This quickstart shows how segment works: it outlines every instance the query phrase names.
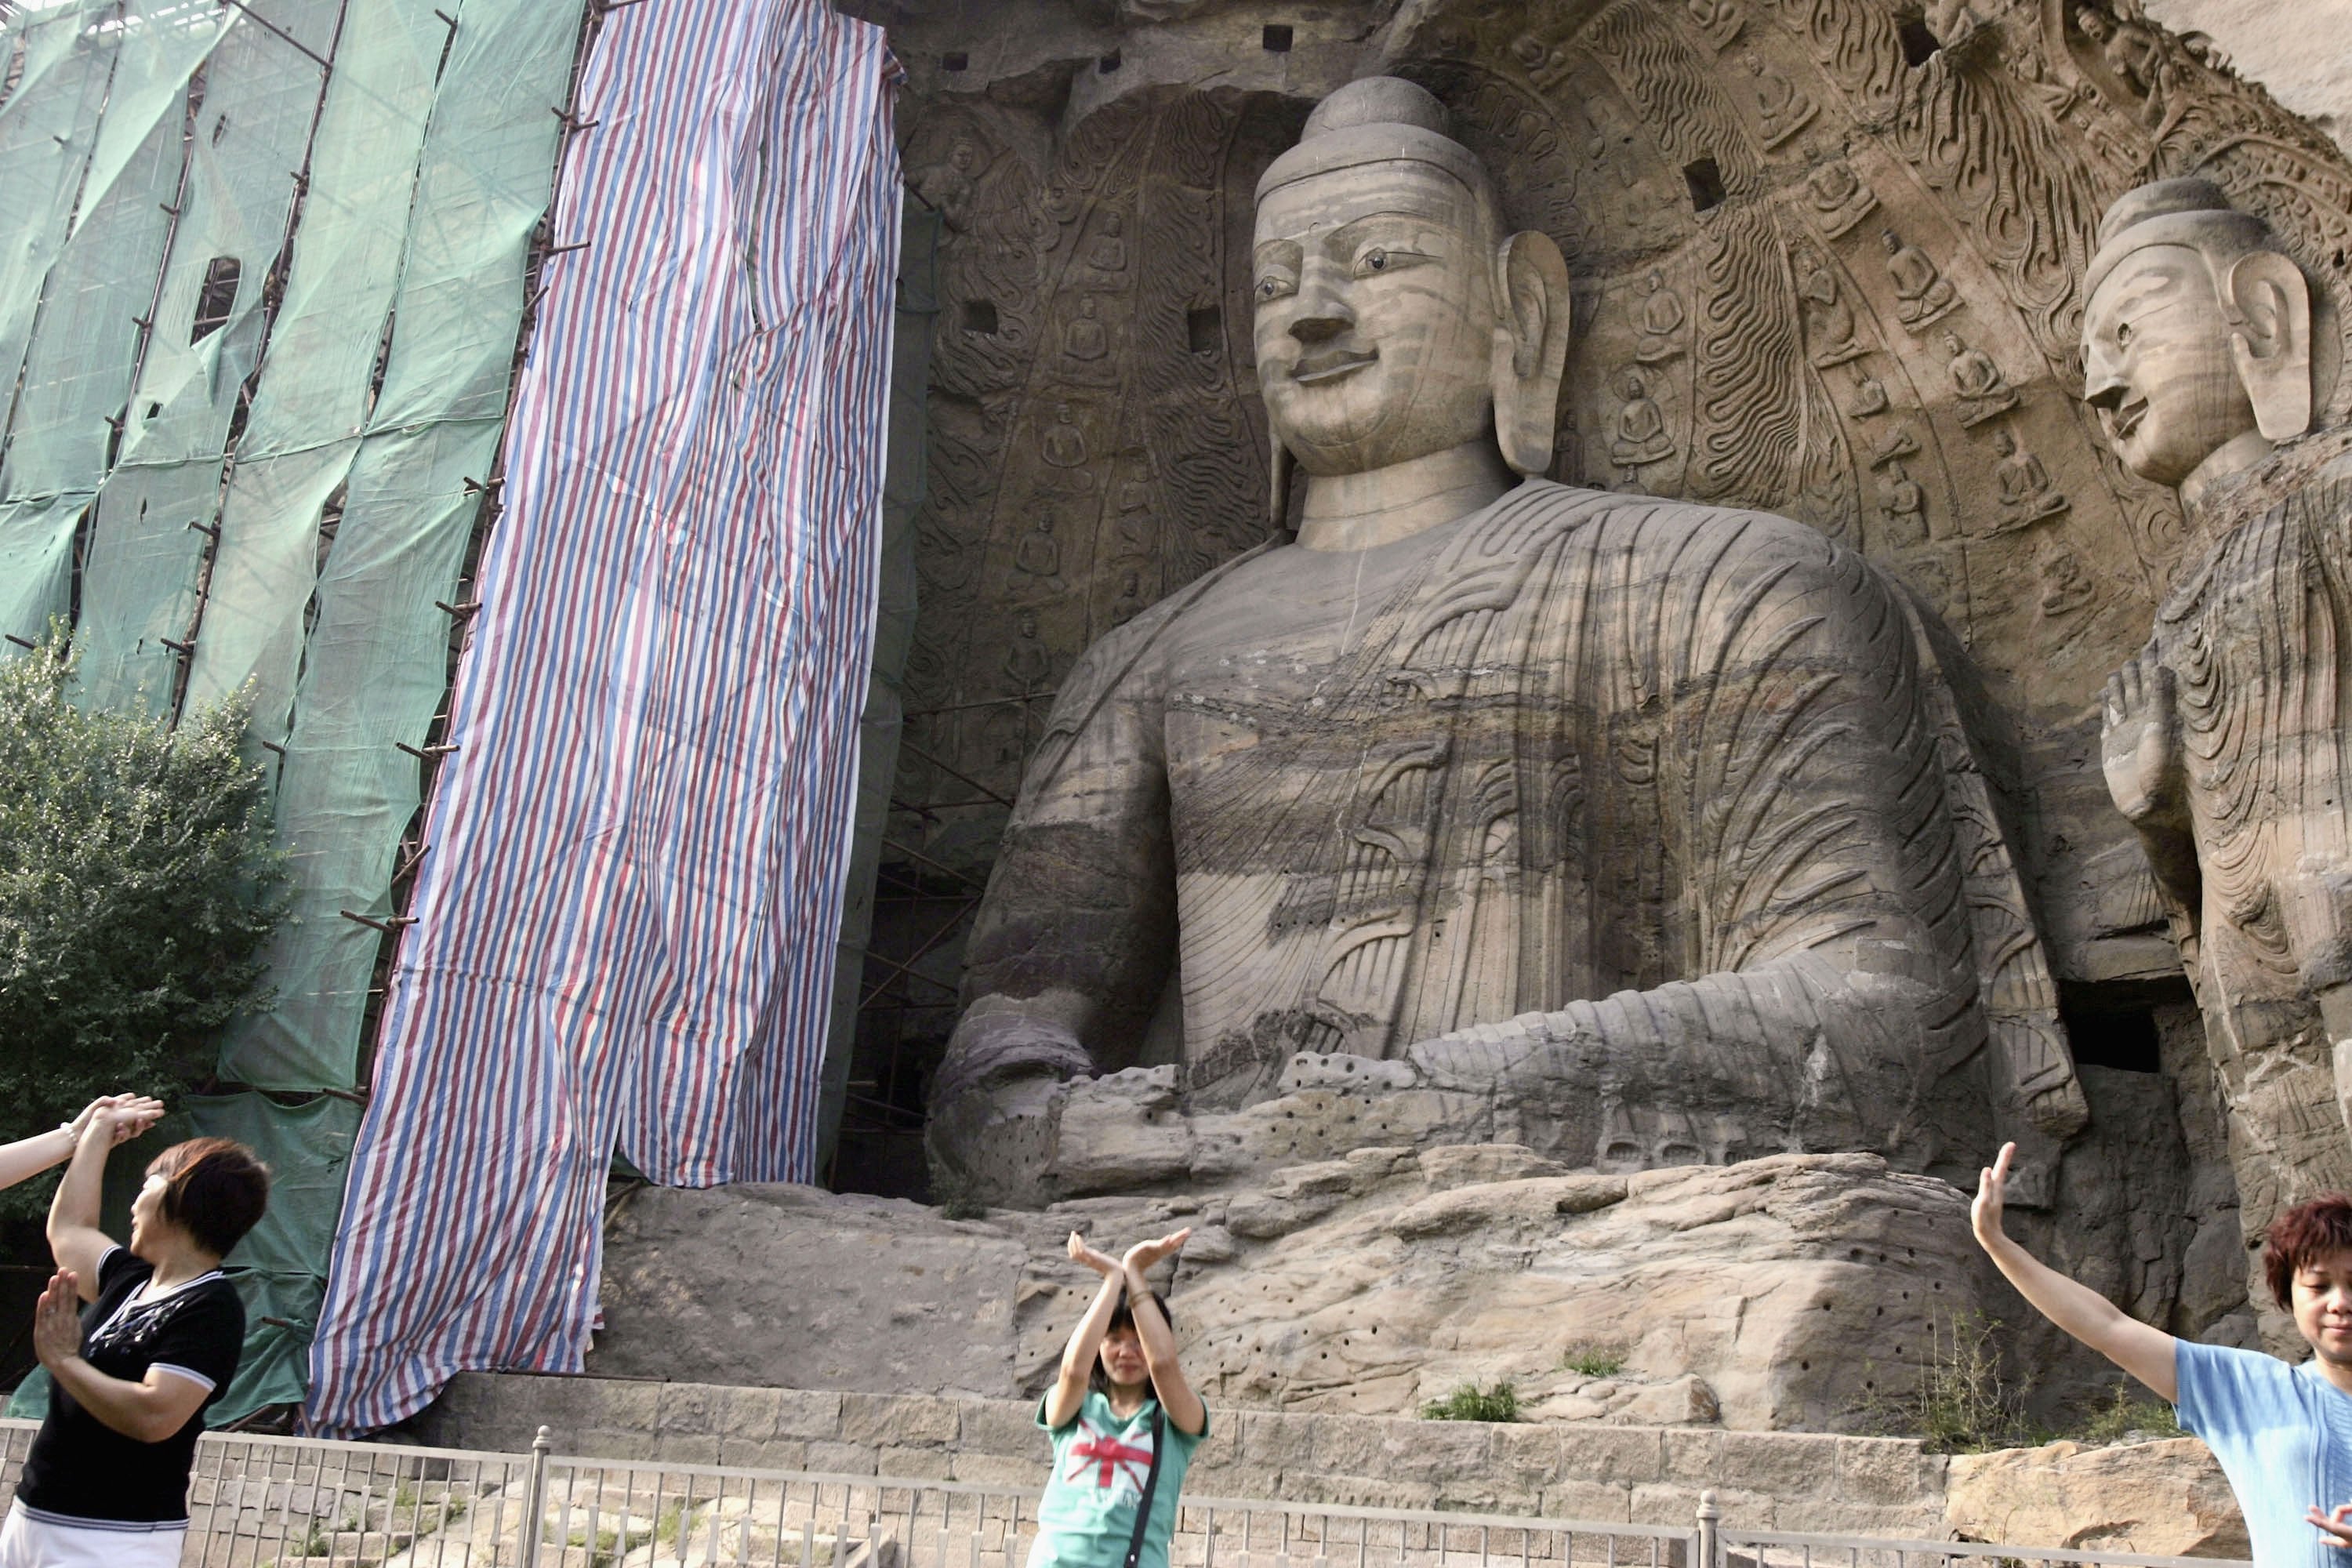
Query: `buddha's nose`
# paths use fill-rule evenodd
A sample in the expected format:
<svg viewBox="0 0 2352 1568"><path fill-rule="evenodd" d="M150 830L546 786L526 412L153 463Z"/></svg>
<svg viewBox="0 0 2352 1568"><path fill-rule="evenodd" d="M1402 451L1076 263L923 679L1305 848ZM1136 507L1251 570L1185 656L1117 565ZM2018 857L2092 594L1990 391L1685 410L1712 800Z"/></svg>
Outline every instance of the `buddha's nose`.
<svg viewBox="0 0 2352 1568"><path fill-rule="evenodd" d="M1310 265L1301 283L1297 302L1288 331L1300 343L1313 345L1338 336L1354 324L1355 317L1332 284L1329 268Z"/></svg>
<svg viewBox="0 0 2352 1568"><path fill-rule="evenodd" d="M2094 408L2112 413L2119 409L2125 400L2127 385L2118 373L2116 363L2103 344L2093 343L2086 353L2084 401Z"/></svg>

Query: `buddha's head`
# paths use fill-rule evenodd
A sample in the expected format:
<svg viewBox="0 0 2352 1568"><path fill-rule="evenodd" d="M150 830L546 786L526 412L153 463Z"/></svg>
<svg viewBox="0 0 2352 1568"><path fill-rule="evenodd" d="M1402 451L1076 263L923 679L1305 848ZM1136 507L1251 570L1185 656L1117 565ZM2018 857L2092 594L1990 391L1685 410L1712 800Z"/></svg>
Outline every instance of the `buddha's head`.
<svg viewBox="0 0 2352 1568"><path fill-rule="evenodd" d="M1568 271L1556 244L1539 233L1504 234L1495 189L1478 159L1447 134L1444 110L1426 90L1396 78L1367 78L1336 90L1310 114L1298 144L1277 158L1259 182L1255 237L1255 352L1276 453L1275 506L1280 507L1290 459L1316 477L1369 472L1492 437L1512 469L1532 475L1549 468L1570 322Z"/></svg>
<svg viewBox="0 0 2352 1568"><path fill-rule="evenodd" d="M2112 449L2135 474L2164 485L2180 485L2226 449L2243 464L2308 428L2314 410L2310 286L2294 262L2277 248L2262 219L2234 208L2218 186L2200 179L2169 179L2141 186L2116 201L2105 215L2084 283L2085 400L2096 410Z"/></svg>

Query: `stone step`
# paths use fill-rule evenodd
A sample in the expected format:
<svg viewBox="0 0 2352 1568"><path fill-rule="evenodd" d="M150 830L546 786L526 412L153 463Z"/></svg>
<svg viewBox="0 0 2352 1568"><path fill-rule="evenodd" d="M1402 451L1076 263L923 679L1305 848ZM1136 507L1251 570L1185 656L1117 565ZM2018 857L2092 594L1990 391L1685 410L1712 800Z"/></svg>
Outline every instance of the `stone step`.
<svg viewBox="0 0 2352 1568"><path fill-rule="evenodd" d="M1687 1524L1701 1489L1714 1489L1726 1519L1754 1528L1917 1538L1947 1537L1947 1460L1911 1439L1724 1430L1717 1427L1465 1422L1222 1408L1185 1483L1187 1494L1378 1507L1466 1509L1610 1522ZM540 1425L550 1426L557 1451L579 1456L1041 1487L1048 1448L1028 1401L856 1393L517 1373L464 1373L407 1430L418 1440L438 1446L513 1452L528 1449Z"/></svg>

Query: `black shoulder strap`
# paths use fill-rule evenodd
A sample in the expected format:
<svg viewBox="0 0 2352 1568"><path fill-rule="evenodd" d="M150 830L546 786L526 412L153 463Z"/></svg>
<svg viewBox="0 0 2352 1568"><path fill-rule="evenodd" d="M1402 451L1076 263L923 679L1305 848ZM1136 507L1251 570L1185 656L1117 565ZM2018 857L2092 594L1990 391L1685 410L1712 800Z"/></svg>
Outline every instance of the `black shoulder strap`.
<svg viewBox="0 0 2352 1568"><path fill-rule="evenodd" d="M1153 1444L1151 1458L1139 1500L1137 1519L1122 1568L1137 1568L1149 1526L1164 1445L1164 1423L1163 1411L1155 1399L1150 1424Z"/></svg>

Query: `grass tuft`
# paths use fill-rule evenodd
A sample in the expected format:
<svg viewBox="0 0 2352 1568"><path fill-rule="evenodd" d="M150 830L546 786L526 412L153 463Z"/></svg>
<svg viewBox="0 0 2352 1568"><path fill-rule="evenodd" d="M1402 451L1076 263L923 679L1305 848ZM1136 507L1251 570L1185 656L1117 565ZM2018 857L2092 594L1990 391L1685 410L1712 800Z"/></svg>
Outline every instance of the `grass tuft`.
<svg viewBox="0 0 2352 1568"><path fill-rule="evenodd" d="M1424 1403L1420 1413L1423 1419L1507 1423L1519 1421L1519 1401L1515 1384L1503 1379L1482 1390L1475 1384L1461 1384L1444 1399Z"/></svg>
<svg viewBox="0 0 2352 1568"><path fill-rule="evenodd" d="M1561 1369L1593 1378L1612 1377L1622 1372L1626 1364L1627 1352L1625 1346L1607 1343L1585 1343L1570 1346L1564 1352L1559 1364Z"/></svg>

